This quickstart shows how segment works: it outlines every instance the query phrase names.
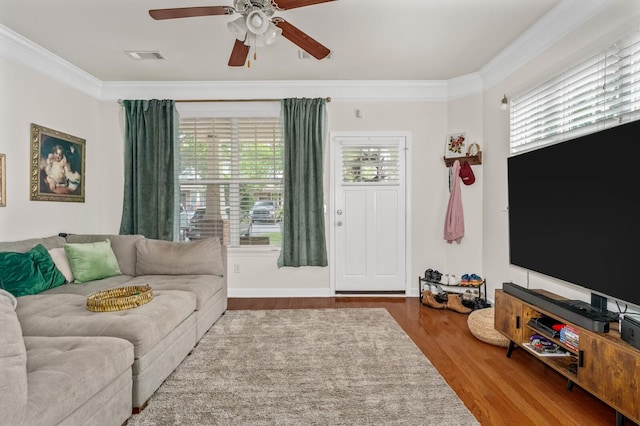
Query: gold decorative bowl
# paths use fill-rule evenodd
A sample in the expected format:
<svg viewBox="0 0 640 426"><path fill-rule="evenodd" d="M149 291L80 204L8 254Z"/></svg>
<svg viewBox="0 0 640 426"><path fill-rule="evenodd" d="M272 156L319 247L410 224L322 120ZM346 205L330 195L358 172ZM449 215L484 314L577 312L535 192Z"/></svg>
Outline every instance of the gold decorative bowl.
<svg viewBox="0 0 640 426"><path fill-rule="evenodd" d="M115 288L102 291L92 294L87 299L87 310L95 312L111 312L129 309L137 307L147 303L153 298L153 293L151 287L147 285L141 286L132 286Z"/></svg>

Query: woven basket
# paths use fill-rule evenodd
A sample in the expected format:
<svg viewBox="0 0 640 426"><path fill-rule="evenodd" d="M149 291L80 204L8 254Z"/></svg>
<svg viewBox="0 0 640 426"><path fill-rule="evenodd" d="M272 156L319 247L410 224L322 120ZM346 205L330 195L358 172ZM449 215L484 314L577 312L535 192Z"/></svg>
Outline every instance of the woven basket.
<svg viewBox="0 0 640 426"><path fill-rule="evenodd" d="M87 297L87 310L95 312L111 312L129 309L137 307L147 303L153 298L153 293L150 286L146 285L142 286L132 286L110 289L98 292Z"/></svg>

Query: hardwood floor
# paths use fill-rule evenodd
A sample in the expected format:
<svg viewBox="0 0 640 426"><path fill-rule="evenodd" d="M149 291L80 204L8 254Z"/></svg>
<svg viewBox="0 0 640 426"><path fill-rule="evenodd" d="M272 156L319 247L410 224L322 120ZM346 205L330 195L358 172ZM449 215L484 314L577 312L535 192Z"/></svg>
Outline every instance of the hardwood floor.
<svg viewBox="0 0 640 426"><path fill-rule="evenodd" d="M437 310L420 305L418 298L370 297L337 297L333 298L262 298L250 299L230 298L228 305L230 310L385 307L427 357L482 425L615 425L615 411L576 385L571 392L566 389L567 380L519 348L515 349L510 359L506 357L506 349L481 342L468 332L467 316L447 310Z"/></svg>

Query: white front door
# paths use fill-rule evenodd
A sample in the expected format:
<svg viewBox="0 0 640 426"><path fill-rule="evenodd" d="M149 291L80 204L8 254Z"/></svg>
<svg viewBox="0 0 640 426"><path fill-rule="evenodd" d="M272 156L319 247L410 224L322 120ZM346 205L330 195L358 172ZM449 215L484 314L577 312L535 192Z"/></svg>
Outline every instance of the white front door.
<svg viewBox="0 0 640 426"><path fill-rule="evenodd" d="M334 235L333 242L335 285L335 292L401 292L406 290L406 173L405 168L406 136L336 136L332 138L334 202L332 215Z"/></svg>

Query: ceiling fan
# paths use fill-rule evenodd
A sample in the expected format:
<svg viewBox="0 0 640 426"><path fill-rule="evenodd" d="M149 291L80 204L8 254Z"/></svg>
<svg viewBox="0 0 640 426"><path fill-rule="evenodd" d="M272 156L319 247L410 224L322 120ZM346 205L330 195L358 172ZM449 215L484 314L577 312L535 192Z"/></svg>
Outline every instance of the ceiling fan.
<svg viewBox="0 0 640 426"><path fill-rule="evenodd" d="M149 10L149 14L153 19L160 20L180 18L219 15L231 15L237 13L242 15L234 20L227 23L229 29L236 37L228 64L230 66L244 66L246 62L251 47L259 47L272 44L280 34L309 54L317 59L322 59L329 55L330 50L301 30L279 17L274 17L275 12L317 4L329 2L336 0L233 0L233 6L213 6L161 9Z"/></svg>

